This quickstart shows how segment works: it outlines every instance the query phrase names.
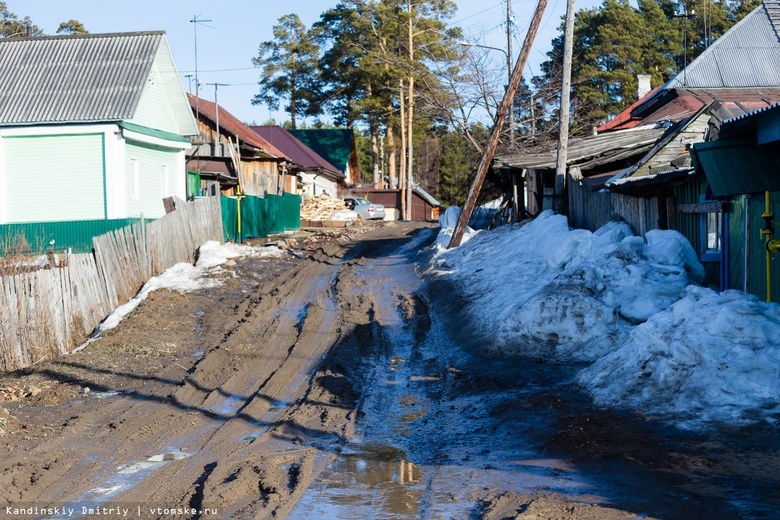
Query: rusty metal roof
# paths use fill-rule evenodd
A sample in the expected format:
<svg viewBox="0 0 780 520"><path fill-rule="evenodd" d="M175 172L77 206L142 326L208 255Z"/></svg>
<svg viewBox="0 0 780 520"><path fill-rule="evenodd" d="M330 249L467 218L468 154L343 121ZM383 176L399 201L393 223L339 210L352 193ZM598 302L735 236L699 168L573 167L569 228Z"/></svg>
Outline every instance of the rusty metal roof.
<svg viewBox="0 0 780 520"><path fill-rule="evenodd" d="M238 138L242 142L257 148L263 153L273 158L289 159L286 155L249 127L243 123L221 106L219 106L219 118L220 130L228 133ZM204 118L216 124L217 109L217 105L213 102L188 94L188 99L191 107L198 112L199 116Z"/></svg>
<svg viewBox="0 0 780 520"><path fill-rule="evenodd" d="M648 126L610 132L593 136L569 140L567 159L567 166L577 166L584 169L612 162L646 152L665 133L664 125L652 125ZM556 168L557 152L555 145L542 149L533 149L526 152L497 156L494 162L497 167L510 168L545 169L552 169Z"/></svg>
<svg viewBox="0 0 780 520"><path fill-rule="evenodd" d="M113 121L132 119L159 47L164 37L163 31L133 33L77 35L0 39L0 124L13 125L44 123Z"/></svg>

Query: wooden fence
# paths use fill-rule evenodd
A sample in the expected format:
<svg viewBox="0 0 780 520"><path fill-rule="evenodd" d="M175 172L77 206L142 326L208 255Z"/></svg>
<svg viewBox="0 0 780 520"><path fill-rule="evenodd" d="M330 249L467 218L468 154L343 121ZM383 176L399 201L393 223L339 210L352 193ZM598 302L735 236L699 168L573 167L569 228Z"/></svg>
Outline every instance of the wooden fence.
<svg viewBox="0 0 780 520"><path fill-rule="evenodd" d="M145 226L138 223L93 238L94 254L72 254L66 266L0 277L0 370L5 371L27 367L47 358L53 358L71 351L86 340L94 329L113 309L131 299L147 280L179 262L194 262L197 248L208 240L223 241L220 197L210 197L187 203L179 202L175 211Z"/></svg>

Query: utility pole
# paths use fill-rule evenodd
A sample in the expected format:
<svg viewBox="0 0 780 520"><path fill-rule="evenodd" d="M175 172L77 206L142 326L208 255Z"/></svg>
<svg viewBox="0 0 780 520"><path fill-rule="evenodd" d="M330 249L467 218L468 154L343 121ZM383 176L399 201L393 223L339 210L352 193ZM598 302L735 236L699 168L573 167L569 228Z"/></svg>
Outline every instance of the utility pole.
<svg viewBox="0 0 780 520"><path fill-rule="evenodd" d="M506 30L507 36L507 67L508 79L507 88L511 81L512 71L512 27L511 4L511 0L506 0L507 6ZM513 146L515 141L514 123L515 125L514 110L514 97L509 109L509 120L510 142Z"/></svg>
<svg viewBox="0 0 780 520"><path fill-rule="evenodd" d="M220 132L219 115L218 92L218 86L231 86L228 84L223 84L215 82L211 84L215 87L215 120L216 130L214 140L214 153L217 157L217 150L219 146L220 140Z"/></svg>
<svg viewBox="0 0 780 520"><path fill-rule="evenodd" d="M530 25L519 56L514 68L502 102L497 112L492 131L479 164L476 176L471 186L465 203L447 249L459 246L475 206L477 198L483 184L494 155L509 107L513 100L520 83L525 65L547 4L547 0L538 0L535 13Z"/></svg>
<svg viewBox="0 0 780 520"><path fill-rule="evenodd" d="M404 220L412 220L412 216L413 162L413 122L414 100L414 76L412 71L414 60L413 37L413 7L412 0L407 0L408 12L408 44L409 64L410 68L407 112L408 118L407 141L408 150L405 199L406 201L406 213Z"/></svg>
<svg viewBox="0 0 780 520"><path fill-rule="evenodd" d="M568 205L567 158L570 110L571 68L572 63L573 45L574 16L575 0L568 0L566 16L561 95L559 114L559 141L557 153L555 186L554 190L555 196L553 202L554 210L558 213L566 213Z"/></svg>

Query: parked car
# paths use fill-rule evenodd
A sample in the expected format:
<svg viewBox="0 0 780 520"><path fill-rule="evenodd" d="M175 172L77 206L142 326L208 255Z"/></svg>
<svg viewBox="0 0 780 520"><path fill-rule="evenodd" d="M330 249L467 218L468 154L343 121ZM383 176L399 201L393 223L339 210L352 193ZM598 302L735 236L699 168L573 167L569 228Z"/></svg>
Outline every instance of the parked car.
<svg viewBox="0 0 780 520"><path fill-rule="evenodd" d="M384 205L373 203L366 199L361 197L348 197L343 199L347 208L356 212L364 219L370 220L371 219L384 219L385 215L385 210Z"/></svg>

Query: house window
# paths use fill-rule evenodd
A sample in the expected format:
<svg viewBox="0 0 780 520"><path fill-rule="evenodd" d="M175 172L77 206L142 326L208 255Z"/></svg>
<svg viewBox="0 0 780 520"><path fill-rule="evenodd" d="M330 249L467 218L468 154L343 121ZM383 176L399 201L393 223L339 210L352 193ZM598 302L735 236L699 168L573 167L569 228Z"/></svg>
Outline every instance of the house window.
<svg viewBox="0 0 780 520"><path fill-rule="evenodd" d="M721 241L722 231L722 215L718 213L706 213L704 216L704 233L705 245L703 253L706 255L711 254L720 254L722 247Z"/></svg>
<svg viewBox="0 0 780 520"><path fill-rule="evenodd" d="M131 195L133 199L140 199L140 167L138 159L131 159L132 177L131 179L132 183L132 188Z"/></svg>
<svg viewBox="0 0 780 520"><path fill-rule="evenodd" d="M161 185L161 195L163 199L169 196L169 189L168 168L164 164L161 168L161 175L160 179Z"/></svg>

